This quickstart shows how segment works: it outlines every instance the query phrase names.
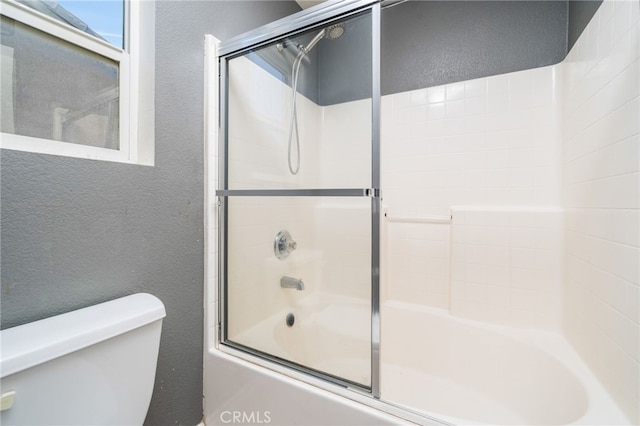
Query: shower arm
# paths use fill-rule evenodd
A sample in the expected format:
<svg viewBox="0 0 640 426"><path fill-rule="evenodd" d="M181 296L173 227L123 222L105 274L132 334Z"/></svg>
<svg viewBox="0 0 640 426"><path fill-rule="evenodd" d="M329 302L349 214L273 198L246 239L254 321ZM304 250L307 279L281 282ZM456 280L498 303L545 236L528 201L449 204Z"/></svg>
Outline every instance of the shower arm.
<svg viewBox="0 0 640 426"><path fill-rule="evenodd" d="M325 36L326 31L327 30L323 29L317 33L314 37L307 45L301 49L304 53L305 55L309 53L321 39Z"/></svg>

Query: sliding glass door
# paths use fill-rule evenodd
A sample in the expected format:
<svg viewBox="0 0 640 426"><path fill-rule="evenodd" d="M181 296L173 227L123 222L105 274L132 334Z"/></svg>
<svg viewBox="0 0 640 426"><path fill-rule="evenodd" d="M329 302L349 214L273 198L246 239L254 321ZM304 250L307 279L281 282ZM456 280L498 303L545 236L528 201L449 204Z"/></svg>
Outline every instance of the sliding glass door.
<svg viewBox="0 0 640 426"><path fill-rule="evenodd" d="M378 394L379 302L379 204L378 141L379 93L377 87L376 5L326 17L284 37L237 49L221 57L221 187L217 193L221 204L222 266L222 344L227 345L347 386Z"/></svg>

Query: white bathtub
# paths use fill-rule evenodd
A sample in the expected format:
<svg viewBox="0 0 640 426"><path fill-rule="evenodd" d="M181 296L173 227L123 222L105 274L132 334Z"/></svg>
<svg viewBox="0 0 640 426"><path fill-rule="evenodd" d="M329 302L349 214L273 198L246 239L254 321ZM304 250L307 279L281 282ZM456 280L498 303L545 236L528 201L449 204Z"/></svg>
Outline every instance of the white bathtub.
<svg viewBox="0 0 640 426"><path fill-rule="evenodd" d="M584 424L621 425L629 423L568 343L557 334L497 326L456 318L441 310L389 301L382 306L382 335L381 402L358 393L234 351L211 349L205 358L205 409L207 424L223 424L227 412L268 412L271 424L384 424L431 423L429 417L453 424L486 424L543 425ZM306 344L318 346L318 338L325 340L321 346L332 346L331 335L338 334L337 343L354 330L340 326L341 320L366 307L362 303L346 301L324 305L315 313L306 307L297 327L287 328L283 320L287 312L281 312L247 332L249 337L276 355L288 358L295 357L297 362L321 362L315 368L344 369L348 371L363 371L348 347L336 346L347 351L324 352L321 358L304 349ZM326 329L315 329L315 333L305 333L304 315L315 324L326 324ZM359 333L350 337L359 340Z"/></svg>
<svg viewBox="0 0 640 426"><path fill-rule="evenodd" d="M348 298L343 298L336 304L336 298L323 298L316 295L299 300L287 309L277 313L266 319L259 324L235 336L233 341L294 363L310 367L316 370L366 386L370 383L371 372L370 361L371 348L370 341L371 330L370 309L367 301ZM294 325L290 327L286 325L285 318L289 312L295 315Z"/></svg>
<svg viewBox="0 0 640 426"><path fill-rule="evenodd" d="M444 310L397 302L389 302L382 307L382 388L383 398L455 424L490 424L547 425L585 424L620 425L629 423L568 342L561 336L553 333L499 326L454 317Z"/></svg>

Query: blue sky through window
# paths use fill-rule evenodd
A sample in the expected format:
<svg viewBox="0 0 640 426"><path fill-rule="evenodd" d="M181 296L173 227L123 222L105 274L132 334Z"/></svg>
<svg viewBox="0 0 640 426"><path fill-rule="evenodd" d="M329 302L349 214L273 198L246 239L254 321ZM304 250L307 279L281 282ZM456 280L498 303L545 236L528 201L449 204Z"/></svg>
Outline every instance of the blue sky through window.
<svg viewBox="0 0 640 426"><path fill-rule="evenodd" d="M116 47L123 48L124 18L124 5L123 0L59 0L57 3L82 20L94 31Z"/></svg>

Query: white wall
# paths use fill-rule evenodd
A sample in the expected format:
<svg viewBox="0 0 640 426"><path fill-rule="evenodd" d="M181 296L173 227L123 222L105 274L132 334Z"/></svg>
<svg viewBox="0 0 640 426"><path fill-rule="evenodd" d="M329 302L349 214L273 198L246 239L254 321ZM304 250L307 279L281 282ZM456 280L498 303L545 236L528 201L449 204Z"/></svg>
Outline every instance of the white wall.
<svg viewBox="0 0 640 426"><path fill-rule="evenodd" d="M557 205L561 199L557 177L559 172L559 151L555 123L557 106L555 88L557 71L555 67L540 68L385 96L382 103L383 184L385 201L396 215L448 215L451 205Z"/></svg>
<svg viewBox="0 0 640 426"><path fill-rule="evenodd" d="M564 306L566 335L633 422L640 422L639 362L640 358L639 267L640 182L639 167L640 160L639 55L639 30L640 14L638 1L605 1L601 6L564 62L563 158L564 162L564 203L566 210L566 274Z"/></svg>
<svg viewBox="0 0 640 426"><path fill-rule="evenodd" d="M557 260L560 255L562 214L558 212L561 201L560 167L558 67L552 66L390 95L383 98L382 131L382 184L384 203L391 217L453 217L453 225L384 222L388 239L386 298L447 309L459 316L505 324L560 330L561 268Z"/></svg>
<svg viewBox="0 0 640 426"><path fill-rule="evenodd" d="M452 207L451 251L450 312L454 315L502 324L560 331L561 327L562 251L562 236L563 210L556 207L520 208L499 206L495 208L481 206L477 207Z"/></svg>

